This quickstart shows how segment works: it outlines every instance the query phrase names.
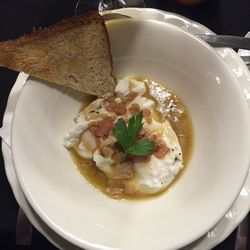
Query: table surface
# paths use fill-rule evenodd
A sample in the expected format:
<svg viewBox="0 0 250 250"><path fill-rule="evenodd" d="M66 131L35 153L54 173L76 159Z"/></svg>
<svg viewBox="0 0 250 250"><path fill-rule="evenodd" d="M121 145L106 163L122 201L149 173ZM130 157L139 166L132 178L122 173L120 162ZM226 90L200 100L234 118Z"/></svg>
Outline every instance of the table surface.
<svg viewBox="0 0 250 250"><path fill-rule="evenodd" d="M206 26L217 34L227 34L244 36L250 29L250 0L206 0L203 4L191 6L184 5L172 0L149 0L145 2L147 7L160 9L180 14L196 21ZM27 0L0 0L0 41L15 38L24 34L31 32L33 28L45 27L62 19L73 15L77 0L45 0L41 1ZM1 202L0 211L0 249L56 249L40 234L34 229L33 233L32 244L29 246L21 246L15 245L15 233L18 207L5 174L3 159L1 153L0 164L0 198ZM8 96L17 76L17 72L1 68L0 69L0 120L2 120L7 101ZM215 248L216 250L223 249L229 250L234 248L235 230L227 239Z"/></svg>

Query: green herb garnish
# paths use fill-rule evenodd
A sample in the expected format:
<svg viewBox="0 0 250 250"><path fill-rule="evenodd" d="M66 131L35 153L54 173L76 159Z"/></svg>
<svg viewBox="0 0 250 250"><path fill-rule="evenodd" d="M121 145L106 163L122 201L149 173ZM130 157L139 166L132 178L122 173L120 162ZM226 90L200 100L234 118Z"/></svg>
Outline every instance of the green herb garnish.
<svg viewBox="0 0 250 250"><path fill-rule="evenodd" d="M142 112L139 113L139 114L130 118L127 126L125 122L122 118L118 119L118 120L113 131L113 135L117 140L118 142L122 147L125 152L125 154L130 154L138 156L147 156L151 154L155 148L155 143L153 140L145 139L138 141L137 142L138 136L143 126L142 120L143 116Z"/></svg>

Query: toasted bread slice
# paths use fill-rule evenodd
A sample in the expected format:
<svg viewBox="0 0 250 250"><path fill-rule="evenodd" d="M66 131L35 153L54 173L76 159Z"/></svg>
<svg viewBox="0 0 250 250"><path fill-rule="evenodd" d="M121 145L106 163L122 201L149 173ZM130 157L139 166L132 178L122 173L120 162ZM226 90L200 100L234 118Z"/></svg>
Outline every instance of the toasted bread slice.
<svg viewBox="0 0 250 250"><path fill-rule="evenodd" d="M90 94L104 97L113 94L116 83L116 79L112 74L112 59L108 34L105 24L101 16L96 12L91 12L83 16L79 16L61 21L47 28L29 34L17 39L6 41L0 43L0 66L6 67L18 71L23 71L35 77L62 85L68 86L80 91Z"/></svg>

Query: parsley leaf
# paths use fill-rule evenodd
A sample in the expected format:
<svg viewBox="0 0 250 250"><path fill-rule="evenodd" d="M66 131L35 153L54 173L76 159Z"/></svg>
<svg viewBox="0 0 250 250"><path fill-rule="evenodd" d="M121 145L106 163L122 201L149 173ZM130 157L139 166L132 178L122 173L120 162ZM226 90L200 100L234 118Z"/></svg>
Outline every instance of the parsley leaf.
<svg viewBox="0 0 250 250"><path fill-rule="evenodd" d="M147 156L151 154L155 148L155 142L151 140L147 139L143 139L145 140L138 141L138 143L132 146L127 149L127 153L129 153L138 156Z"/></svg>
<svg viewBox="0 0 250 250"><path fill-rule="evenodd" d="M143 126L142 120L143 116L143 112L140 112L137 116L133 116L129 119L128 126L128 139L130 143L129 147L130 146L132 146L135 142Z"/></svg>
<svg viewBox="0 0 250 250"><path fill-rule="evenodd" d="M146 156L150 155L153 151L155 147L155 142L151 140L147 139L142 140L137 142L137 139L140 132L143 126L142 120L143 116L142 112L139 113L139 114L130 118L127 127L125 122L122 118L118 119L118 120L113 131L113 135L117 140L118 142L122 147L126 154L132 154L138 156Z"/></svg>
<svg viewBox="0 0 250 250"><path fill-rule="evenodd" d="M130 146L128 138L128 133L126 125L124 120L120 118L117 122L115 128L113 130L113 135L117 140L124 150L125 151Z"/></svg>

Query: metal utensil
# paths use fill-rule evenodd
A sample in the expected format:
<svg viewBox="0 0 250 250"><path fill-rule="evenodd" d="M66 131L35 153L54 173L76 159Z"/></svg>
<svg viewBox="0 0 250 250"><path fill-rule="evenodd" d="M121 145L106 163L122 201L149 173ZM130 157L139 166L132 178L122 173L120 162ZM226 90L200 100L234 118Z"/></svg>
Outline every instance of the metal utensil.
<svg viewBox="0 0 250 250"><path fill-rule="evenodd" d="M238 36L224 35L213 35L201 34L197 34L195 35L213 47L228 47L238 49L243 49L250 50L250 38L242 37ZM104 20L106 21L119 18L131 18L130 16L121 14L119 13L104 13L103 16Z"/></svg>
<svg viewBox="0 0 250 250"><path fill-rule="evenodd" d="M250 38L242 37L238 36L226 35L212 35L200 34L196 34L196 36L205 41L209 44L214 47L228 47L238 49L243 49L250 50Z"/></svg>
<svg viewBox="0 0 250 250"><path fill-rule="evenodd" d="M242 56L244 55L240 56L241 58L247 66L248 67L250 67L250 56Z"/></svg>

